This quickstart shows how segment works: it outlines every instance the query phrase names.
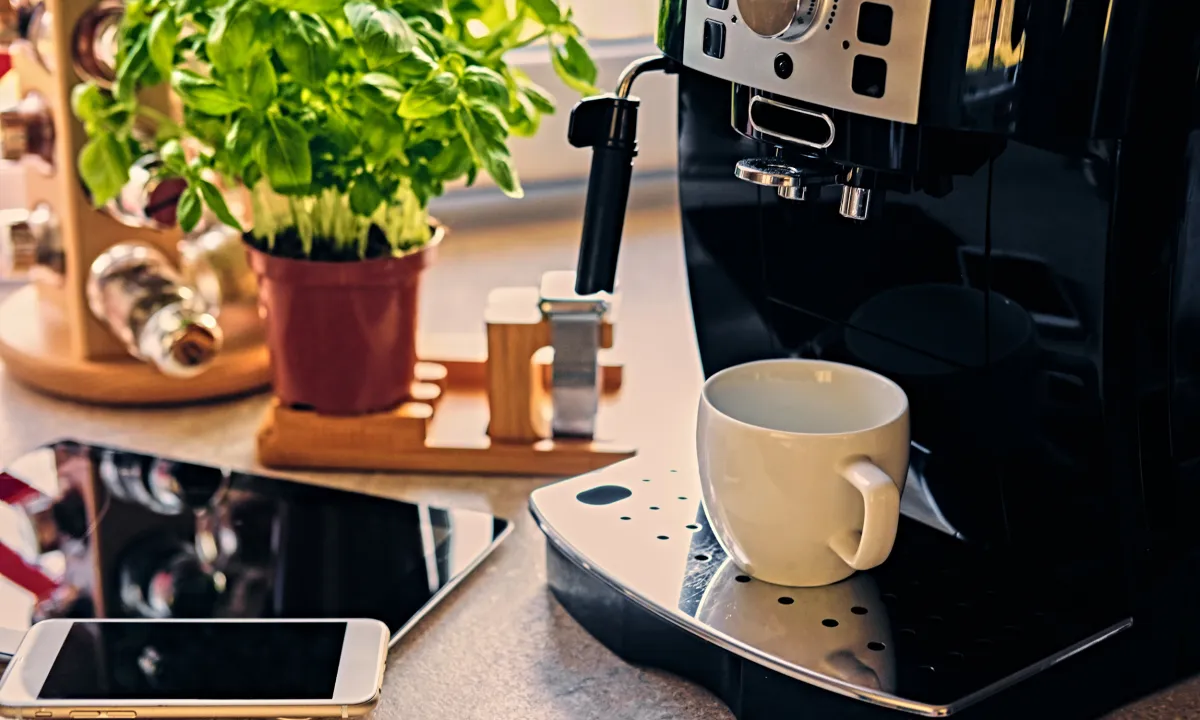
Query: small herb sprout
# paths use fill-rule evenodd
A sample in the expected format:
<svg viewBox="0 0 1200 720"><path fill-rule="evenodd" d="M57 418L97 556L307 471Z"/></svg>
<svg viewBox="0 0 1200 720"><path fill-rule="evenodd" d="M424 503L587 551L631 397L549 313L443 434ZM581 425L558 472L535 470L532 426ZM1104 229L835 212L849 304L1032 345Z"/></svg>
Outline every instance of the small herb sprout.
<svg viewBox="0 0 1200 720"><path fill-rule="evenodd" d="M481 168L512 198L523 194L507 144L510 135L531 136L543 115L555 111L553 97L503 60L508 52L546 39L553 66L565 84L583 94L594 94L597 70L568 11L551 0L352 0L129 0L119 32L116 75L110 91L89 83L75 87L71 103L89 138L78 156L78 167L97 207L113 199L128 180L131 165L146 153L158 153L161 173L185 178L189 184L178 204L179 225L186 231L196 226L206 206L220 221L241 228L222 197L219 185L250 188L255 220L253 242L280 253L276 240L284 234L294 239L285 253L336 260L397 253L422 245L430 236L426 205L457 178L472 184ZM179 122L141 101L168 84L182 105ZM376 254L370 248L380 234L386 239Z"/></svg>

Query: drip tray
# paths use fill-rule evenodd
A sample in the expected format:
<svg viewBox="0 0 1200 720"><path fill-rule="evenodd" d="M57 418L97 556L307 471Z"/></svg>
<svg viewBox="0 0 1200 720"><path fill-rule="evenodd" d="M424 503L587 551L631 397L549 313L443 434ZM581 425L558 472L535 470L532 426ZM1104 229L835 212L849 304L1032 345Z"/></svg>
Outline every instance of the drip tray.
<svg viewBox="0 0 1200 720"><path fill-rule="evenodd" d="M950 715L1127 629L1132 623L1128 613L1093 589L1114 586L1103 568L1056 568L1045 573L902 517L896 548L884 566L823 588L787 588L750 579L729 561L711 531L699 501L700 489L696 472L652 465L638 458L534 491L530 509L548 540L548 580L559 602L591 633L628 661L651 663L701 681L727 700L738 716L747 718L725 685L738 684L733 696L745 698L750 679L784 686L802 684L883 707L926 716ZM753 664L736 673L729 669L739 660ZM774 687L766 695L779 696L786 688ZM672 631L669 641L655 630Z"/></svg>

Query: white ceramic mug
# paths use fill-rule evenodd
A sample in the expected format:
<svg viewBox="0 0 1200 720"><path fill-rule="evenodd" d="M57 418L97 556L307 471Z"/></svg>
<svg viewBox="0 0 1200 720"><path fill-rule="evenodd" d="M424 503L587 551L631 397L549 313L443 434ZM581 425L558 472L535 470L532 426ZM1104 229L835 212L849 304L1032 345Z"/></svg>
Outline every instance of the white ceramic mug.
<svg viewBox="0 0 1200 720"><path fill-rule="evenodd" d="M785 359L754 362L728 368L706 380L699 406L697 443L704 507L714 533L733 562L751 576L774 584L806 587L827 585L884 562L892 550L898 525L900 498L908 468L909 418L907 397L899 386L883 376L858 367L826 361Z"/></svg>

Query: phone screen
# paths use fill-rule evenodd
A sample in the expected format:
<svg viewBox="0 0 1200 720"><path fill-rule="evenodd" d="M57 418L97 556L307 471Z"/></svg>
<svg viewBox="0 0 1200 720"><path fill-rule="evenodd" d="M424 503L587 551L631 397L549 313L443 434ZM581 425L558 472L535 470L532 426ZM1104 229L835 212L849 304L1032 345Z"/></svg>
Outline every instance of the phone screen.
<svg viewBox="0 0 1200 720"><path fill-rule="evenodd" d="M140 623L136 622L102 623L77 622L72 625L38 695L39 699L66 700L332 700L346 631L346 622L302 623Z"/></svg>

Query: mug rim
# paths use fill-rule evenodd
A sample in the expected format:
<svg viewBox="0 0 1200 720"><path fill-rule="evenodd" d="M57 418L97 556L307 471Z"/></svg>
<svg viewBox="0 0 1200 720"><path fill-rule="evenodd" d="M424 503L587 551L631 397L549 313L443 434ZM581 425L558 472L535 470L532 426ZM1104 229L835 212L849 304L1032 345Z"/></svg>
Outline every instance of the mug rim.
<svg viewBox="0 0 1200 720"><path fill-rule="evenodd" d="M903 418L909 412L909 400L907 394L895 381L877 372L851 364L825 360L798 358L772 358L741 363L722 369L705 380L701 392L701 402L714 414L730 422L747 428L795 437L843 436L863 434L884 428ZM739 370L766 365L806 365L816 367L824 366L854 372L874 378L889 386L897 392L901 401L899 410L885 420L873 425L848 431L834 432L803 432L778 429L750 423L732 416L717 407L709 397L710 388L721 377Z"/></svg>

